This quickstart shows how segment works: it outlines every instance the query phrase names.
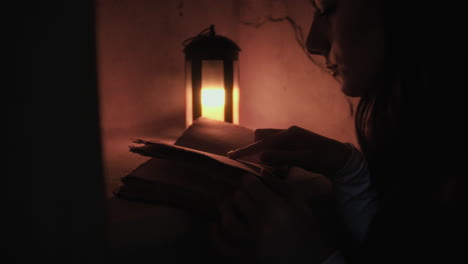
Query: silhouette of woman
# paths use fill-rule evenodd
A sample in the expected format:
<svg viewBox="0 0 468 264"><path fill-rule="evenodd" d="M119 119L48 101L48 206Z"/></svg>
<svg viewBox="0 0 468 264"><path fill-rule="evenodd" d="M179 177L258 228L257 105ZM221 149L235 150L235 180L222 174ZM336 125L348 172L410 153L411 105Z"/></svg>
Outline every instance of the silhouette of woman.
<svg viewBox="0 0 468 264"><path fill-rule="evenodd" d="M406 1L364 0L315 0L313 20L306 45L309 53L325 56L332 75L340 83L343 93L351 97L360 97L355 120L355 126L360 148L334 140L296 126L284 130L258 129L256 143L228 153L229 158L237 159L246 155L259 154L265 163L294 166L322 174L331 180L341 225L326 225L335 222L313 212L323 209L326 204L307 209L290 196L273 191L259 181L251 181L220 209L222 220L216 227L215 237L220 247L239 257L261 263L453 263L460 234L461 183L462 145L462 93L464 61L467 57L462 33L466 24L461 10L452 4L427 1L423 5ZM272 185L281 185L283 180L267 177ZM342 227L346 232L337 234Z"/></svg>

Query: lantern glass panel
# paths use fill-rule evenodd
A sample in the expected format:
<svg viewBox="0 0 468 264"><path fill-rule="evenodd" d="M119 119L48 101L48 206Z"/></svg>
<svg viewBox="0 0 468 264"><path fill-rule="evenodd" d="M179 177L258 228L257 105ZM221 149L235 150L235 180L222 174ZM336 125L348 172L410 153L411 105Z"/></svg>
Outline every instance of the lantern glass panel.
<svg viewBox="0 0 468 264"><path fill-rule="evenodd" d="M189 60L187 60L185 65L186 83L186 126L188 127L193 121L193 102L192 95L193 97L192 78L192 72L191 70L192 66L192 62Z"/></svg>
<svg viewBox="0 0 468 264"><path fill-rule="evenodd" d="M232 113L233 117L233 124L239 124L239 103L240 99L239 80L239 65L237 60L233 62L233 103L232 107L233 111Z"/></svg>
<svg viewBox="0 0 468 264"><path fill-rule="evenodd" d="M202 60L202 72L201 95L202 111L201 113L202 117L210 118L215 120L224 121L225 112L225 98L224 75L224 61L220 60Z"/></svg>

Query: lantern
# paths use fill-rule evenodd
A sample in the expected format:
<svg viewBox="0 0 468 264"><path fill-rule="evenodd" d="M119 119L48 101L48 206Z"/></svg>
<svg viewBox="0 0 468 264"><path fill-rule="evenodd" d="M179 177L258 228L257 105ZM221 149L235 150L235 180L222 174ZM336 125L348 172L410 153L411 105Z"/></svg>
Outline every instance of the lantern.
<svg viewBox="0 0 468 264"><path fill-rule="evenodd" d="M196 36L185 41L184 44L185 61L186 67L185 71L186 79L186 123L188 127L197 118L202 117L238 124L239 122L239 83L238 54L240 50L237 44L224 36L216 35L214 25L212 25Z"/></svg>

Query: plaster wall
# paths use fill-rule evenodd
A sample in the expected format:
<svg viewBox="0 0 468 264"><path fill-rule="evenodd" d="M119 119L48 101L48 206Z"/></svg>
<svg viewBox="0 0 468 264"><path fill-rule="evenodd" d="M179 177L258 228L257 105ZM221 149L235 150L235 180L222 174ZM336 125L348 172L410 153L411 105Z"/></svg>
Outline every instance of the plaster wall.
<svg viewBox="0 0 468 264"><path fill-rule="evenodd" d="M197 34L213 23L216 27L217 34L225 36L235 41L242 49L239 59L240 71L240 124L253 129L266 127L275 128L286 128L292 125L298 125L320 134L344 141L355 143L352 111L357 102L345 97L341 92L338 85L324 69L324 59L316 56L307 56L300 44L306 36L312 19L313 10L310 0L182 0L175 1L158 0L97 0L97 46L101 120L104 154L108 172L124 174L128 171L117 170L113 172L111 163L128 162L128 139L138 137L156 137L174 139L185 129L185 89L183 41ZM110 143L117 136L127 141L118 144Z"/></svg>

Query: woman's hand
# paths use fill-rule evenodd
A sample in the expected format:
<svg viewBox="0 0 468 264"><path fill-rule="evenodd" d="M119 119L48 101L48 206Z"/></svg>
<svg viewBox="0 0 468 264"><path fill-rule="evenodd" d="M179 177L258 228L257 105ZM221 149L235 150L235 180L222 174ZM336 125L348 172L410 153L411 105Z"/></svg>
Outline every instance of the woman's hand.
<svg viewBox="0 0 468 264"><path fill-rule="evenodd" d="M254 177L249 177L243 189L237 191L231 199L225 202L220 206L221 220L219 224L214 226L213 235L217 246L229 258L245 263L320 263L336 249L337 227L335 214L329 212L335 212L332 200L315 203L312 208L289 191L284 181L266 178L265 183Z"/></svg>
<svg viewBox="0 0 468 264"><path fill-rule="evenodd" d="M283 130L273 129L257 129L255 132L256 142L245 147L229 152L228 157L235 159L240 159L244 157L255 155L260 155L260 159L263 163L276 165L289 165L297 166L310 171L330 176L343 167L346 161L350 148L346 145L340 142L317 134L297 126L293 126L288 129Z"/></svg>

